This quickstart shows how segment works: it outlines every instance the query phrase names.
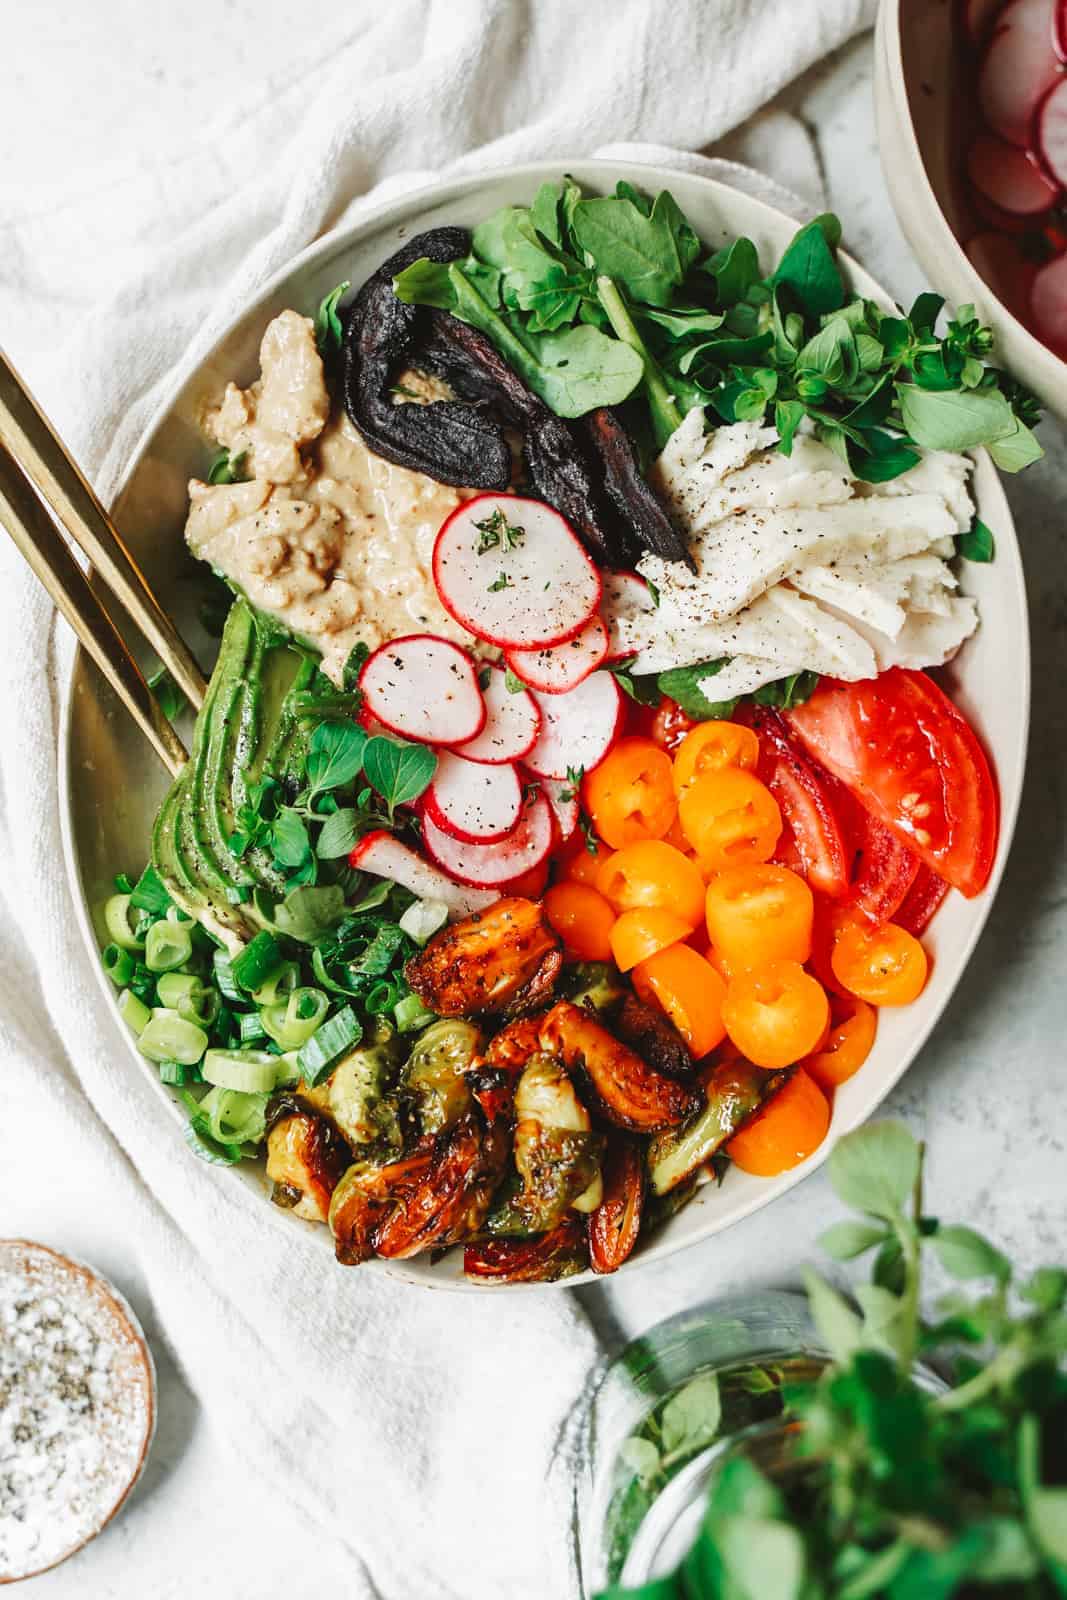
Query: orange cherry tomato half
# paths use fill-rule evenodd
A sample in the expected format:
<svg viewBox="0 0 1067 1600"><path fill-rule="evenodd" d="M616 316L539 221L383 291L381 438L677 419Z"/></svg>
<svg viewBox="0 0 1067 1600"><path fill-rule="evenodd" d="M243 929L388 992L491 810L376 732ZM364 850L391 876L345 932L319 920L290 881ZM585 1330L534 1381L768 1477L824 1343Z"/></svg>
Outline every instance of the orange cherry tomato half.
<svg viewBox="0 0 1067 1600"><path fill-rule="evenodd" d="M726 1153L741 1170L757 1176L770 1177L793 1168L813 1154L825 1137L830 1124L830 1106L822 1091L804 1069L798 1068L783 1086L743 1125L726 1146Z"/></svg>
<svg viewBox="0 0 1067 1600"><path fill-rule="evenodd" d="M657 907L647 907L623 912L616 921L611 932L611 952L619 970L625 972L669 946L684 940L690 930L686 923L670 911Z"/></svg>
<svg viewBox="0 0 1067 1600"><path fill-rule="evenodd" d="M752 729L741 724L727 721L712 720L699 725L686 735L675 754L672 781L679 796L695 779L728 766L754 771L760 758L759 740Z"/></svg>
<svg viewBox="0 0 1067 1600"><path fill-rule="evenodd" d="M837 935L830 957L832 970L839 982L852 994L874 1005L907 1005L919 996L925 984L928 970L926 951L915 937L891 922L874 927L857 920L846 924Z"/></svg>
<svg viewBox="0 0 1067 1600"><path fill-rule="evenodd" d="M614 849L641 841L662 838L669 830L675 818L677 808L672 779L671 760L667 753L648 738L622 738L584 780L583 788L585 804L598 833Z"/></svg>
<svg viewBox="0 0 1067 1600"><path fill-rule="evenodd" d="M730 980L723 1004L723 1021L731 1040L746 1059L765 1069L776 1070L789 1066L811 1053L821 1041L830 1013L826 992L796 961L778 960L751 972L743 972Z"/></svg>
<svg viewBox="0 0 1067 1600"><path fill-rule="evenodd" d="M700 955L686 944L676 944L664 949L637 965L632 972L633 986L641 999L658 1005L682 1035L694 1058L700 1060L726 1037L721 1014L726 985L718 972Z"/></svg>
<svg viewBox="0 0 1067 1600"><path fill-rule="evenodd" d="M546 920L560 937L567 953L583 960L607 962L611 956L610 934L615 921L615 911L594 888L580 882L564 881L550 888L544 896L543 907Z"/></svg>
<svg viewBox="0 0 1067 1600"><path fill-rule="evenodd" d="M829 1092L852 1077L864 1063L873 1045L877 1027L877 1014L872 1006L857 997L840 998L835 996L831 1001L831 1013L829 1034L825 1041L804 1063L805 1069L823 1089Z"/></svg>
<svg viewBox="0 0 1067 1600"><path fill-rule="evenodd" d="M596 889L618 912L653 906L665 907L685 923L687 933L703 921L705 893L703 880L694 862L663 840L650 840L627 846L613 854L596 874Z"/></svg>
<svg viewBox="0 0 1067 1600"><path fill-rule="evenodd" d="M782 829L782 821L778 806L770 792L752 773L738 768L727 767L694 779L679 797L679 815L683 831L705 867L718 869L770 859Z"/></svg>
<svg viewBox="0 0 1067 1600"><path fill-rule="evenodd" d="M771 863L756 863L749 866L728 868L712 877L706 892L706 925L712 944L734 968L753 968L781 958L804 964L811 954L814 907L813 894L805 881L787 868Z"/></svg>
<svg viewBox="0 0 1067 1600"><path fill-rule="evenodd" d="M603 842L597 839L595 852L589 850L584 837L579 831L566 847L566 852L560 858L560 877L594 886L598 870L613 853Z"/></svg>

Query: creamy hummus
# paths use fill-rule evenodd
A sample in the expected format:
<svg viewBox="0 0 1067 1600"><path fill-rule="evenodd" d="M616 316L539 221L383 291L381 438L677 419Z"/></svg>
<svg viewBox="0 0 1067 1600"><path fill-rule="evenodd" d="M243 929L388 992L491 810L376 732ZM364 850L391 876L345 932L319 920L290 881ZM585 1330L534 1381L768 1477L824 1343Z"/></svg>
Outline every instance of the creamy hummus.
<svg viewBox="0 0 1067 1600"><path fill-rule="evenodd" d="M352 648L361 641L372 649L388 639L425 630L470 646L474 641L442 608L431 577L432 544L443 521L468 493L388 463L369 450L341 408L333 415L311 320L287 309L268 326L260 350L261 378L245 391L230 383L219 406L204 417L205 431L233 455L246 452L242 467L249 480L221 486L192 480L186 536L191 551L238 585L250 601L321 652L324 671L338 683Z"/></svg>

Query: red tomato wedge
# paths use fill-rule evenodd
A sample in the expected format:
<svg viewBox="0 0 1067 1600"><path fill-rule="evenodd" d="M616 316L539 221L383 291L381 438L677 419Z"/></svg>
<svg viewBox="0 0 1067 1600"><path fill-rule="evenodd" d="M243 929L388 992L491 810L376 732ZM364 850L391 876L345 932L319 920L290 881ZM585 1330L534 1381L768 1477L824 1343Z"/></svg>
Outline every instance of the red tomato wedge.
<svg viewBox="0 0 1067 1600"><path fill-rule="evenodd" d="M924 931L948 892L948 884L922 863L912 885L893 918L894 922L916 937Z"/></svg>
<svg viewBox="0 0 1067 1600"><path fill-rule="evenodd" d="M849 789L862 806L884 824L936 874L971 898L987 884L993 864L998 834L998 800L989 764L974 732L959 710L925 673L895 667L875 679L849 684L825 678L809 700L785 714L809 752Z"/></svg>
<svg viewBox="0 0 1067 1600"><path fill-rule="evenodd" d="M850 894L853 903L877 924L892 920L910 892L921 866L919 859L887 826L850 798L852 812L849 832L856 851Z"/></svg>
<svg viewBox="0 0 1067 1600"><path fill-rule="evenodd" d="M850 858L847 841L826 776L810 761L777 712L753 706L744 719L756 730L760 743L759 777L770 789L779 805L788 839L779 841L779 850L799 858L802 872L813 888L837 900L848 893Z"/></svg>

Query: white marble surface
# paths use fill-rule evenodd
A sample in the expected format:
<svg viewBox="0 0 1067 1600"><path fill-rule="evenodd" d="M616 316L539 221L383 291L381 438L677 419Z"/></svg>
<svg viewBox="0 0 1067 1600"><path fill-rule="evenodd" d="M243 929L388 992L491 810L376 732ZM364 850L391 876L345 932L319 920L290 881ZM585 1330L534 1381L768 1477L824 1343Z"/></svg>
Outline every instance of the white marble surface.
<svg viewBox="0 0 1067 1600"><path fill-rule="evenodd" d="M1064 1257L1067 1240L1067 1112L1064 1108L1064 1040L1067 1036L1067 876L1063 856L1067 657L1067 588L1060 522L1067 481L1067 451L1062 433L1045 425L1049 462L1007 488L1020 525L1032 605L1035 693L1030 773L1015 848L991 922L948 1013L890 1104L929 1141L929 1207L982 1226L1025 1261ZM29 375L54 334L52 311L5 318L25 264L3 247L6 220L48 215L50 239L71 184L122 182L131 130L158 155L158 182L228 87L257 74L267 88L292 30L292 8L278 0L196 0L177 9L132 0L43 0L28 11L0 107L0 338ZM54 1151L44 1182L35 1143L5 1141L0 1233L38 1236L95 1263L125 1290L145 1321L160 1372L161 1426L145 1479L126 1514L75 1562L33 1583L34 1596L126 1600L183 1596L182 1551L190 1540L216 1554L219 1596L301 1600L342 1579L274 1489L232 1478L225 1453L169 1356L165 1337L123 1250L121 1221L110 1212L84 1151ZM902 300L923 286L921 272L895 226L878 163L871 100L870 41L864 39L795 85L781 101L811 129L830 202L843 218L849 246ZM637 1330L691 1302L746 1284L791 1284L833 1202L824 1176L817 1175L783 1201L708 1244L607 1287L578 1292L608 1337ZM68 314L76 315L105 285L101 257L61 282L61 262L49 263ZM302 0L299 23L304 39L330 27L333 0ZM132 228L125 249L151 248Z"/></svg>

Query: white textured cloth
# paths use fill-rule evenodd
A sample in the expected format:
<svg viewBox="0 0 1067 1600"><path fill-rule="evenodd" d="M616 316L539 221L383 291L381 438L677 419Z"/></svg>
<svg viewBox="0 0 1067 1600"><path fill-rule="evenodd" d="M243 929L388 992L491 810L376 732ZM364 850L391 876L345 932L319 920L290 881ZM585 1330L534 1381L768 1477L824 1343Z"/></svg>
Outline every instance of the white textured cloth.
<svg viewBox="0 0 1067 1600"><path fill-rule="evenodd" d="M56 688L70 657L42 595L5 549L0 597L2 708L0 1116L43 1142L60 1128L93 1146L94 1170L107 1169L107 1206L149 1283L157 1316L206 1410L234 1452L235 1471L267 1475L330 1543L350 1597L564 1597L576 1591L562 1432L596 1345L570 1294L431 1295L366 1273L332 1270L322 1252L278 1231L230 1177L192 1160L119 1038L102 1003L68 905L56 804ZM97 300L71 340L21 356L27 378L107 496L151 412L260 284L316 237L440 171L456 174L528 159L602 153L675 164L759 187L755 173L690 155L749 123L725 145L729 157L759 161L806 201L819 201L818 176L800 124L774 110L750 121L788 80L871 21L874 0L402 0L339 8L333 36L295 45L282 74L218 111L201 140L157 168L149 145L80 210L72 194L21 216L7 232L22 264L21 302L0 282L4 315L38 327L63 302L62 263L78 258L80 298ZM184 1592L209 1593L196 1579L193 1529Z"/></svg>

